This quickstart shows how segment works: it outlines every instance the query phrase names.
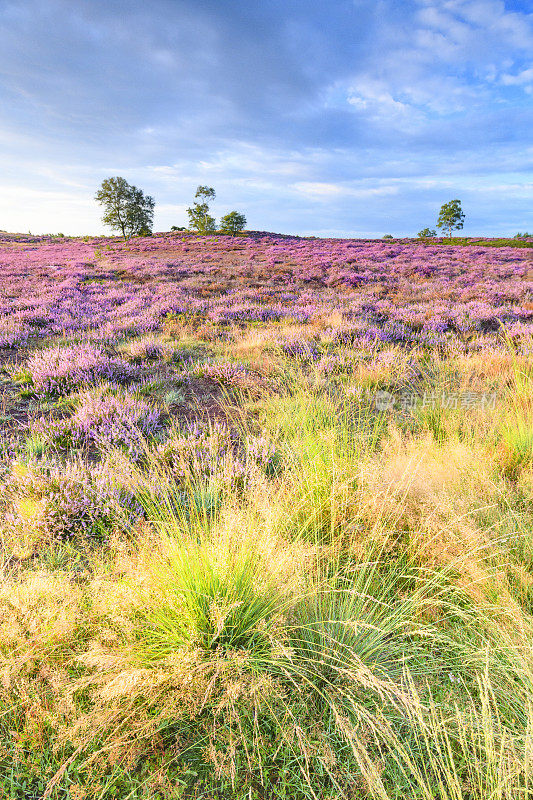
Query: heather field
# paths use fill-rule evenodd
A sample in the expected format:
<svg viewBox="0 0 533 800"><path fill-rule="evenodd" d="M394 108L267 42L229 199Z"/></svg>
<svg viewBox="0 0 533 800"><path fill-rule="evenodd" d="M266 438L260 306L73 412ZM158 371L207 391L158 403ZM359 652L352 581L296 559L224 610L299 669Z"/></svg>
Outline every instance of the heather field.
<svg viewBox="0 0 533 800"><path fill-rule="evenodd" d="M136 239L36 237L0 233L0 435L2 581L0 591L0 797L12 800L174 800L527 800L533 796L533 241L494 241L332 240L251 233L238 237L176 233Z"/></svg>

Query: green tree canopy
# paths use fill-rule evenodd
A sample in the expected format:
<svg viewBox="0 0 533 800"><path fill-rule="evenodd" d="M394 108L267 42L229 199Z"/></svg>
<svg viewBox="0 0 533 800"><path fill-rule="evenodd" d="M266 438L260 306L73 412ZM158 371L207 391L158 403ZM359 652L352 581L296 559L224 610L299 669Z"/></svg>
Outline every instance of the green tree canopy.
<svg viewBox="0 0 533 800"><path fill-rule="evenodd" d="M122 177L112 177L104 180L95 196L96 201L103 205L105 211L101 221L113 230L120 231L125 240L134 235L151 235L155 203L153 197L144 194L142 190L130 184Z"/></svg>
<svg viewBox="0 0 533 800"><path fill-rule="evenodd" d="M425 228L418 232L417 237L420 239L435 237L437 236L437 234L436 230L427 228Z"/></svg>
<svg viewBox="0 0 533 800"><path fill-rule="evenodd" d="M190 227L202 234L214 233L216 230L216 221L209 213L209 205L208 201L215 198L216 194L215 190L211 187L203 186L198 186L195 195L196 201L193 206L187 209L187 213L189 218Z"/></svg>
<svg viewBox="0 0 533 800"><path fill-rule="evenodd" d="M216 198L216 192L214 188L203 185L198 186L195 194L195 198L202 198L204 202L211 200Z"/></svg>
<svg viewBox="0 0 533 800"><path fill-rule="evenodd" d="M455 199L442 205L437 222L437 228L447 230L450 238L454 229L462 229L465 215L462 211L460 200Z"/></svg>
<svg viewBox="0 0 533 800"><path fill-rule="evenodd" d="M235 236L244 229L247 221L245 215L236 211L232 211L221 218L219 228L220 232Z"/></svg>

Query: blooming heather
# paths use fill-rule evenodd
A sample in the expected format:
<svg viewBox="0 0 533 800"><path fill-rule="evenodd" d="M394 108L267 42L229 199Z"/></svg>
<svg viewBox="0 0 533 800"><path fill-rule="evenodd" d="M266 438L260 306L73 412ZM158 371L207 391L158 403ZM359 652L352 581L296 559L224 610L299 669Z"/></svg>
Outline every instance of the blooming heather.
<svg viewBox="0 0 533 800"><path fill-rule="evenodd" d="M81 385L93 383L100 380L123 381L130 379L136 375L136 369L120 358L109 357L102 348L85 343L66 347L56 347L38 352L29 359L27 366L32 378L35 388L40 392L46 394L68 394Z"/></svg>
<svg viewBox="0 0 533 800"><path fill-rule="evenodd" d="M155 452L156 457L173 475L177 480L190 480L194 477L210 478L222 472L232 449L231 433L228 427L218 422L211 425L195 422L184 426L182 430L173 434L163 443L158 446Z"/></svg>
<svg viewBox="0 0 533 800"><path fill-rule="evenodd" d="M25 344L31 335L32 329L29 325L7 318L0 320L0 349L14 349Z"/></svg>
<svg viewBox="0 0 533 800"><path fill-rule="evenodd" d="M512 328L519 346L533 326L533 277L528 248L497 247L444 245L419 242L316 239L262 235L242 237L235 248L226 237L202 237L162 234L125 244L117 239L54 239L50 237L26 237L0 234L0 347L15 349L49 336L83 332L94 341L104 343L164 330L169 320L184 321L226 337L232 325L272 325L293 321L305 324L334 314L343 320L337 328L362 343L398 344L404 348L451 349L460 344L465 351L501 345L501 329L520 324L525 328Z"/></svg>
<svg viewBox="0 0 533 800"><path fill-rule="evenodd" d="M265 436L247 436L242 440L235 436L226 425L218 422L210 424L195 422L184 426L182 430L173 434L156 448L154 455L159 462L169 470L175 479L185 482L200 478L210 480L218 477L234 488L241 486L255 469L260 469L270 476L276 474L281 458L274 443Z"/></svg>
<svg viewBox="0 0 533 800"><path fill-rule="evenodd" d="M84 467L79 464L35 463L27 465L15 465L15 469L7 482L8 511L6 515L8 523L17 527L30 528L36 539L61 539L99 537L105 536L113 525L132 525L143 511L131 492L114 484L102 469Z"/></svg>
<svg viewBox="0 0 533 800"><path fill-rule="evenodd" d="M282 343L282 350L284 354L303 363L318 361L320 358L320 351L315 341L298 338L299 339L291 339Z"/></svg>
<svg viewBox="0 0 533 800"><path fill-rule="evenodd" d="M191 375L207 378L218 384L244 388L251 386L253 382L253 374L245 367L239 363L216 361L211 362L205 362L194 365L190 371Z"/></svg>
<svg viewBox="0 0 533 800"><path fill-rule="evenodd" d="M146 337L129 342L125 350L125 352L133 362L140 363L147 360L153 360L161 358L165 356L172 356L174 352L174 348L159 341L153 337Z"/></svg>
<svg viewBox="0 0 533 800"><path fill-rule="evenodd" d="M144 451L144 439L156 433L161 428L161 412L146 401L137 399L125 391L109 395L98 389L88 391L80 396L79 405L71 417L55 421L41 420L34 425L34 431L50 441L62 445L94 446L104 451L113 447L122 447L133 457L139 457Z"/></svg>

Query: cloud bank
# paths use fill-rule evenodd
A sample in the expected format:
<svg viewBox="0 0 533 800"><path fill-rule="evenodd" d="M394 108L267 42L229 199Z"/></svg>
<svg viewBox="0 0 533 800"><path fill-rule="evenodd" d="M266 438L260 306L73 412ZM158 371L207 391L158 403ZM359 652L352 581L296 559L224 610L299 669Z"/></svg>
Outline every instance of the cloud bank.
<svg viewBox="0 0 533 800"><path fill-rule="evenodd" d="M465 233L486 234L532 230L531 176L533 160L533 16L529 2L487 0L333 0L327 4L297 0L163 0L0 0L0 229L38 232L90 233L103 231L93 195L102 178L119 173L157 198L155 228L186 224L186 208L199 182L215 186L218 195L213 210L218 216L234 208L245 211L251 228L308 234L351 236L411 235L424 226L433 226L441 203L458 196L467 214Z"/></svg>

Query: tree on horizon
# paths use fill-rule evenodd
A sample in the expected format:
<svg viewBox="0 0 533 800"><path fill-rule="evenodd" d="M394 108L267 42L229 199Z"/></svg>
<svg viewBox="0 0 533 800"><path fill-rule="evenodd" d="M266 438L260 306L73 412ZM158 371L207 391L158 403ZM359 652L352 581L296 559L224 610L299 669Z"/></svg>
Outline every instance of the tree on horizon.
<svg viewBox="0 0 533 800"><path fill-rule="evenodd" d="M113 230L120 231L125 241L134 235L151 235L152 230L155 201L151 196L145 195L143 191L137 187L128 183L125 178L118 176L109 178L103 180L101 185L95 196L96 201L103 205L104 211L102 222Z"/></svg>
<svg viewBox="0 0 533 800"><path fill-rule="evenodd" d="M436 224L439 229L448 230L448 236L452 237L452 232L454 229L458 230L462 229L465 217L461 207L461 201L457 199L454 199L442 205L440 210L438 219Z"/></svg>
<svg viewBox="0 0 533 800"><path fill-rule="evenodd" d="M209 213L209 201L217 197L214 188L201 185L197 187L195 195L196 201L193 206L187 209L187 213L189 217L190 226L201 234L207 234L216 232L216 221Z"/></svg>

